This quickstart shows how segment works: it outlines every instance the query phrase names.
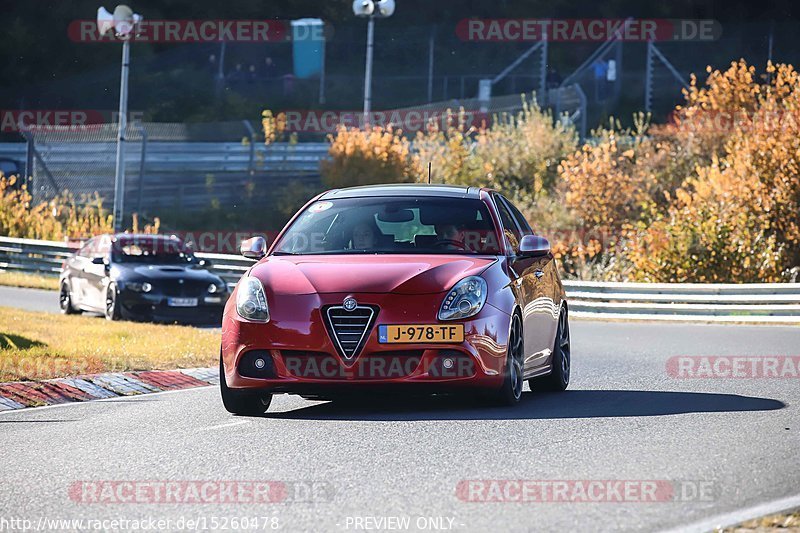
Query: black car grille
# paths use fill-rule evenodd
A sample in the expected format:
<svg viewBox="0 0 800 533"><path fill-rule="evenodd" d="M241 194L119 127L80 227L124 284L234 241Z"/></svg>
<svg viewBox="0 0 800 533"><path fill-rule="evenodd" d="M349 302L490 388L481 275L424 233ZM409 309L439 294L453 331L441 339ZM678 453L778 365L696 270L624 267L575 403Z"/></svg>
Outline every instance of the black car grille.
<svg viewBox="0 0 800 533"><path fill-rule="evenodd" d="M357 306L353 311L347 311L341 306L331 306L323 309L323 313L327 329L340 355L347 360L352 360L359 352L365 343L378 312L378 308L370 306Z"/></svg>
<svg viewBox="0 0 800 533"><path fill-rule="evenodd" d="M205 281L184 280L181 282L177 279L165 280L159 282L164 294L171 297L199 297L206 294L209 282Z"/></svg>

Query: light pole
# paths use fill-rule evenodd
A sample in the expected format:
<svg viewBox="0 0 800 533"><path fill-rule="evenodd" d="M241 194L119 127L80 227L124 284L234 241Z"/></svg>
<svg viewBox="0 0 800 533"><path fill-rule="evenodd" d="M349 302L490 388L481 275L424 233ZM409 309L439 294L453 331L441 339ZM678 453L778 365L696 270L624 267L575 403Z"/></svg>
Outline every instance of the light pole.
<svg viewBox="0 0 800 533"><path fill-rule="evenodd" d="M120 95L115 174L113 213L113 224L115 233L121 231L124 213L123 204L125 189L125 134L127 125L128 83L130 56L130 40L142 18L139 14L135 14L127 5L117 5L112 16L103 6L98 9L97 16L98 31L102 36L113 28L117 37L123 40L121 70Z"/></svg>
<svg viewBox="0 0 800 533"><path fill-rule="evenodd" d="M369 125L369 116L371 109L371 89L374 37L374 28L375 18L388 18L394 13L395 7L395 0L355 0L353 3L353 11L356 16L368 18L365 75L363 122L364 126Z"/></svg>

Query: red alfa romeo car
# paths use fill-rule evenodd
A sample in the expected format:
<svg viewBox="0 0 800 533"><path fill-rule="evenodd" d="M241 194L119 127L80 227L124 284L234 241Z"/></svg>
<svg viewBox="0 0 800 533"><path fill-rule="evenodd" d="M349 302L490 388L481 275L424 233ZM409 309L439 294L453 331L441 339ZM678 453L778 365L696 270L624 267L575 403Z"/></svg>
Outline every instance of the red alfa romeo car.
<svg viewBox="0 0 800 533"><path fill-rule="evenodd" d="M224 310L220 364L222 400L226 409L234 414L263 414L275 393L294 393L309 398L328 398L368 390L436 393L477 391L506 406L519 402L525 378L534 390L563 391L570 378L570 340L567 301L547 239L535 234L523 216L507 199L490 189L435 185L382 185L334 190L319 195L303 207L284 228L268 251L263 237L252 238L242 244L242 255L259 260L240 280Z"/></svg>

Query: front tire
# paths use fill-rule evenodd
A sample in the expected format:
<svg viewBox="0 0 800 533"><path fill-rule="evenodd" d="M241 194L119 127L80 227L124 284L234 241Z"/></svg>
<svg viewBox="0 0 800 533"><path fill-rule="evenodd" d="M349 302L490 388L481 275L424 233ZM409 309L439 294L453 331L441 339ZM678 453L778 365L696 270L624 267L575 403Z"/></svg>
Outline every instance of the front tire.
<svg viewBox="0 0 800 533"><path fill-rule="evenodd" d="M529 385L532 391L562 392L568 387L570 378L571 364L570 332L567 309L563 309L560 314L558 328L554 344L552 366L552 370L550 374L535 378L529 379Z"/></svg>
<svg viewBox="0 0 800 533"><path fill-rule="evenodd" d="M513 314L508 344L507 357L504 374L504 379L502 387L494 393L492 398L495 403L502 406L513 406L520 402L522 392L523 382L523 366L524 340L521 320L517 314Z"/></svg>
<svg viewBox="0 0 800 533"><path fill-rule="evenodd" d="M59 301L60 309L61 313L67 315L80 313L74 306L71 297L71 292L69 282L65 279L61 284L60 288Z"/></svg>
<svg viewBox="0 0 800 533"><path fill-rule="evenodd" d="M264 414L268 409L271 403L273 395L262 391L240 390L232 389L227 386L222 358L220 356L219 372L220 390L223 404L226 410L230 413L241 416L259 416Z"/></svg>
<svg viewBox="0 0 800 533"><path fill-rule="evenodd" d="M110 284L106 290L105 307L105 318L110 321L119 320L121 317L120 304L115 284Z"/></svg>

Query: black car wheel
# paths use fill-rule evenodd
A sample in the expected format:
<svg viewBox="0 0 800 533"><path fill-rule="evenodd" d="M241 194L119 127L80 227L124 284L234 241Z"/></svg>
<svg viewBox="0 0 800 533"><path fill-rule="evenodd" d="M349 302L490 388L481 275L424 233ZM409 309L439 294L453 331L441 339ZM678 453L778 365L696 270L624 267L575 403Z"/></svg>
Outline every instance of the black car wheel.
<svg viewBox="0 0 800 533"><path fill-rule="evenodd" d="M494 394L494 399L499 405L512 406L518 403L521 397L523 384L523 364L524 340L521 321L518 315L514 314L512 320L508 344L507 359L505 367L505 375L502 387Z"/></svg>
<svg viewBox="0 0 800 533"><path fill-rule="evenodd" d="M570 333L567 309L563 309L560 314L558 327L553 351L552 370L550 374L529 380L530 390L537 391L552 391L557 392L564 391L569 385L571 365Z"/></svg>
<svg viewBox="0 0 800 533"><path fill-rule="evenodd" d="M240 390L232 389L227 386L222 359L220 355L219 373L220 391L224 407L229 412L236 415L245 416L259 416L264 414L268 409L271 403L272 398L272 394L261 391Z"/></svg>
<svg viewBox="0 0 800 533"><path fill-rule="evenodd" d="M60 308L62 314L75 314L80 312L72 305L70 286L67 280L64 280L60 286L59 302Z"/></svg>
<svg viewBox="0 0 800 533"><path fill-rule="evenodd" d="M115 284L110 284L106 290L105 307L105 318L110 321L119 320L120 318L120 307L117 290Z"/></svg>

